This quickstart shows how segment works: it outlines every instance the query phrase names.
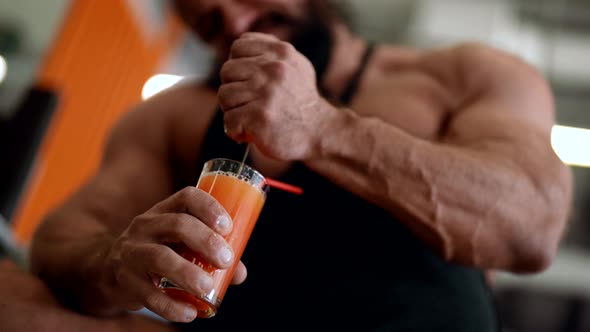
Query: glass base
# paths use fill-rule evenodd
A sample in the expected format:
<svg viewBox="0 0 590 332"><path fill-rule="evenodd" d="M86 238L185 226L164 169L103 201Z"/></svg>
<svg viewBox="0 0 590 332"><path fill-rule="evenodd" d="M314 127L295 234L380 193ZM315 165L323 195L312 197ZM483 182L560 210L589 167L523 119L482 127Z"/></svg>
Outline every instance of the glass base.
<svg viewBox="0 0 590 332"><path fill-rule="evenodd" d="M194 306L197 311L197 318L210 318L216 315L219 305L221 301L215 296L213 291L206 296L200 297L191 294L182 289L166 278L162 278L159 284L159 288L167 295L176 300L188 303Z"/></svg>

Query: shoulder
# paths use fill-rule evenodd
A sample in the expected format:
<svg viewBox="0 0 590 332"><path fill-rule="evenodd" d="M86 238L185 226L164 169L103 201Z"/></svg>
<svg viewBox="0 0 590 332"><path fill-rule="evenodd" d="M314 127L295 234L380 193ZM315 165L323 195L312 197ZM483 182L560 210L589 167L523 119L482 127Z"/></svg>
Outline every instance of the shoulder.
<svg viewBox="0 0 590 332"><path fill-rule="evenodd" d="M533 66L518 55L479 42L464 42L445 47L429 49L422 49L389 45L384 45L380 47L378 66L383 70L395 68L404 68L410 70L416 70L431 75L449 85L456 86L462 90L467 86L478 86L484 84L496 83L500 82L504 85L524 81L528 83L547 84L543 74Z"/></svg>
<svg viewBox="0 0 590 332"><path fill-rule="evenodd" d="M459 102L467 100L472 100L485 95L509 99L517 101L535 99L546 105L551 105L553 101L552 92L548 81L538 69L518 55L479 42L464 42L445 47L429 49L402 48L386 45L382 47L380 65L382 70L391 70L391 68L401 68L424 75L433 79Z"/></svg>
<svg viewBox="0 0 590 332"><path fill-rule="evenodd" d="M197 81L190 79L184 79L173 86L153 96L142 102L138 103L131 113L135 113L139 116L154 116L166 118L174 118L183 115L187 112L202 112L213 111L205 106L214 106L216 99L216 91L207 86L204 82Z"/></svg>
<svg viewBox="0 0 590 332"><path fill-rule="evenodd" d="M192 181L194 177L195 164L199 157L201 146L216 111L217 92L203 83L187 80L179 83L136 105L131 110L124 114L113 129L105 150L104 161L117 160L121 157L138 154L161 160L165 160L174 172L174 177L181 181Z"/></svg>
<svg viewBox="0 0 590 332"><path fill-rule="evenodd" d="M163 150L157 152L166 153L177 144L183 144L179 140L186 139L194 132L201 132L205 131L215 110L216 92L200 82L190 80L186 80L178 83L174 86L159 93L144 101L138 103L122 116L113 128L107 149L107 153L110 146L140 145L145 148Z"/></svg>
<svg viewBox="0 0 590 332"><path fill-rule="evenodd" d="M517 92L525 94L530 93L549 101L551 94L548 82L539 70L520 56L482 43L469 42L455 45L444 49L434 50L425 54L422 59L424 66L454 82L457 88L467 93L480 95L484 94L503 95L509 95ZM448 71L441 68L445 66L449 67Z"/></svg>

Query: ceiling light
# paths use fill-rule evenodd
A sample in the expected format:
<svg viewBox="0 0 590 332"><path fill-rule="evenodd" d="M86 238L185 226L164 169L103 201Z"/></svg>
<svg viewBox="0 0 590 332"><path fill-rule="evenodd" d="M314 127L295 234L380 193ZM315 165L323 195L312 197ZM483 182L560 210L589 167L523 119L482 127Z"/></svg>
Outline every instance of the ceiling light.
<svg viewBox="0 0 590 332"><path fill-rule="evenodd" d="M147 80L142 89L142 95L143 101L171 87L183 79L183 76L174 75L166 74L156 74Z"/></svg>
<svg viewBox="0 0 590 332"><path fill-rule="evenodd" d="M0 55L0 82L1 84L4 80L6 76L7 72L7 64L4 58Z"/></svg>
<svg viewBox="0 0 590 332"><path fill-rule="evenodd" d="M586 167L590 167L590 130L588 129L571 127L557 125L553 127L551 138L552 147L561 160L565 163L573 166Z"/></svg>

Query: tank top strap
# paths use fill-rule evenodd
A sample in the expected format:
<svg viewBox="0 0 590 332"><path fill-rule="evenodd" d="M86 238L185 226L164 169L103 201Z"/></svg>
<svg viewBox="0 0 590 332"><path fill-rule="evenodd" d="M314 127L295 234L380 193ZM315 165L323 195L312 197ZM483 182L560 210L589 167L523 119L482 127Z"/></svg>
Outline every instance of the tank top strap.
<svg viewBox="0 0 590 332"><path fill-rule="evenodd" d="M358 68L349 82L340 98L340 102L344 105L348 105L350 104L358 89L360 82L368 64L371 57L374 52L375 48L375 44L372 42L368 42L368 44L361 60L361 62Z"/></svg>
<svg viewBox="0 0 590 332"><path fill-rule="evenodd" d="M224 118L224 113L217 107L214 118L208 131L204 139L204 149L202 149L201 160L200 165L211 159L218 158L227 158L237 160L241 160L244 154L247 145L237 143L230 138L225 134L223 116Z"/></svg>

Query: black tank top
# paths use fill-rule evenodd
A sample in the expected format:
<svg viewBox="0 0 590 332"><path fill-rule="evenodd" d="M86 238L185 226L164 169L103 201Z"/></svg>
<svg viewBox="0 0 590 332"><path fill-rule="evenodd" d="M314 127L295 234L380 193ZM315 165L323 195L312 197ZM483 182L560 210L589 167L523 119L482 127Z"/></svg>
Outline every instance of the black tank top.
<svg viewBox="0 0 590 332"><path fill-rule="evenodd" d="M499 330L495 314L492 296L480 271L446 262L434 254L401 223L387 212L344 190L300 164L295 164L280 180L303 187L305 194L298 196L278 190L270 190L263 210L242 258L248 269L248 279L240 286L230 286L216 316L209 319L198 319L192 323L177 325L188 331L406 331L420 331L485 332ZM201 164L210 158L222 157L241 160L246 147L237 144L224 134L222 113L218 111L205 139ZM361 65L341 99L342 104L348 104L351 100L373 49L370 45Z"/></svg>

